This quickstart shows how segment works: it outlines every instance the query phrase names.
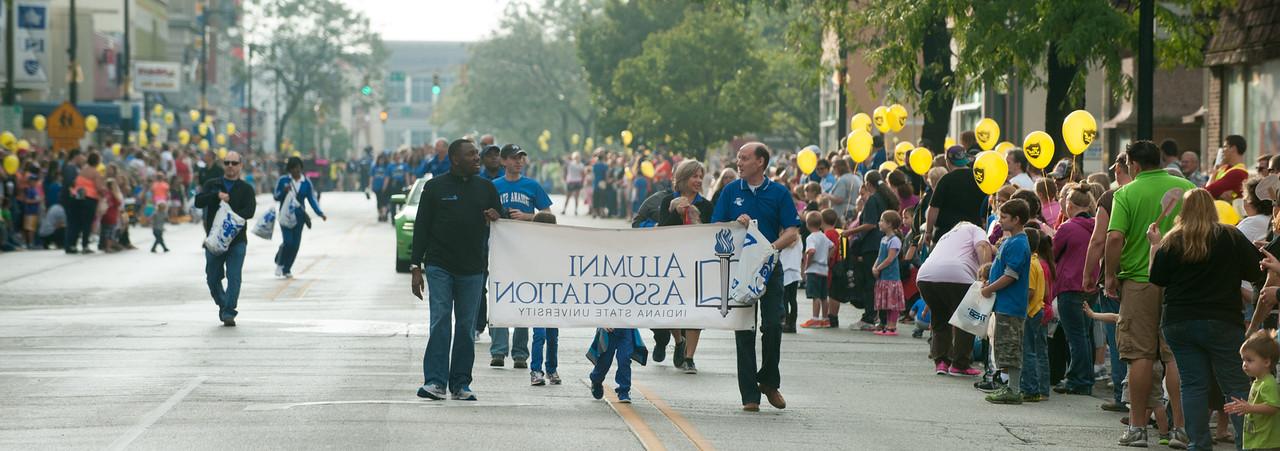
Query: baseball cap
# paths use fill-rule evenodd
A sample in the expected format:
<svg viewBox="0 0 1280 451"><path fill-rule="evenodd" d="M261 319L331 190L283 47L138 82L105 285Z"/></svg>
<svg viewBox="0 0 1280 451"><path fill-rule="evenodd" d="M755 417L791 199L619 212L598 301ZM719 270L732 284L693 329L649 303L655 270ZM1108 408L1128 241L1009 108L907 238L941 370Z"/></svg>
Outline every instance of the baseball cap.
<svg viewBox="0 0 1280 451"><path fill-rule="evenodd" d="M495 145L488 145L483 148L480 154L482 157L487 155L491 153L500 153L500 148Z"/></svg>
<svg viewBox="0 0 1280 451"><path fill-rule="evenodd" d="M1071 161L1068 159L1061 159L1055 166L1049 176L1055 179L1062 179L1068 177L1071 171Z"/></svg>
<svg viewBox="0 0 1280 451"><path fill-rule="evenodd" d="M968 151L959 145L955 145L947 149L946 153L948 161L955 166L966 166L970 164L970 156Z"/></svg>
<svg viewBox="0 0 1280 451"><path fill-rule="evenodd" d="M513 157L519 155L527 155L527 153L519 146L515 144L507 144L501 148L500 157L504 159Z"/></svg>

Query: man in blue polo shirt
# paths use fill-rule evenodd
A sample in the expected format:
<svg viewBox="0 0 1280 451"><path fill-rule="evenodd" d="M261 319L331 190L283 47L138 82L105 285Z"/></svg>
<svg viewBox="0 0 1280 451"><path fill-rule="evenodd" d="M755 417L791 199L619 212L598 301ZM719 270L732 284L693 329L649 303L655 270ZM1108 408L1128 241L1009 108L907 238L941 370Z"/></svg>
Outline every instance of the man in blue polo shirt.
<svg viewBox="0 0 1280 451"><path fill-rule="evenodd" d="M529 221L537 211L549 211L552 203L548 195L537 181L521 175L526 163L527 154L519 145L509 144L500 149L500 157L505 169L505 175L493 181L504 209L511 219ZM510 328L489 327L489 333L492 340L490 348L492 367L504 367L504 359L509 353L512 358L514 367L520 369L527 368L527 361L529 357L529 328L516 328L514 337L510 337Z"/></svg>
<svg viewBox="0 0 1280 451"><path fill-rule="evenodd" d="M742 146L737 155L737 163L740 179L726 186L720 195L712 216L712 222L737 221L745 226L754 219L761 234L770 241L775 250L785 249L798 239L799 216L789 191L785 186L769 180L764 176L770 160L770 151L764 143L751 142ZM744 411L758 412L761 394L765 395L772 406L779 409L785 408L785 400L778 390L780 383L779 370L783 290L781 267L774 269L767 283L765 292L759 301L760 329L762 336L762 364L757 372L754 330L735 331L738 380Z"/></svg>

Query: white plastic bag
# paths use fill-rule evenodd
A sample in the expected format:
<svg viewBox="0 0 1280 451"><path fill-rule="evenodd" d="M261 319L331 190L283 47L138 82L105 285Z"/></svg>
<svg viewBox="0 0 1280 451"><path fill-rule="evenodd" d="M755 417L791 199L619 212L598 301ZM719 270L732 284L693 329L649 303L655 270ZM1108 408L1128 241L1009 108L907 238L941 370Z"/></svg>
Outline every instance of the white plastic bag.
<svg viewBox="0 0 1280 451"><path fill-rule="evenodd" d="M289 228L297 227L298 219L297 211L300 206L296 197L297 187L293 186L286 195L279 211L278 217L278 221L282 227Z"/></svg>
<svg viewBox="0 0 1280 451"><path fill-rule="evenodd" d="M253 234L267 240L271 240L275 226L277 215L275 206L271 206L267 212L261 216L259 218L252 231Z"/></svg>
<svg viewBox="0 0 1280 451"><path fill-rule="evenodd" d="M232 242L241 231L245 228L246 220L235 213L227 202L221 202L210 228L209 234L205 241L205 247L215 255L220 255L226 252Z"/></svg>
<svg viewBox="0 0 1280 451"><path fill-rule="evenodd" d="M770 242L758 230L757 223L753 220L748 227L741 246L739 246L736 256L738 260L730 287L730 299L738 304L754 305L765 292L766 284L779 262L779 255Z"/></svg>
<svg viewBox="0 0 1280 451"><path fill-rule="evenodd" d="M982 283L976 281L966 293L955 312L949 320L949 324L955 326L980 338L985 338L988 334L988 320L994 307L994 298L981 296Z"/></svg>

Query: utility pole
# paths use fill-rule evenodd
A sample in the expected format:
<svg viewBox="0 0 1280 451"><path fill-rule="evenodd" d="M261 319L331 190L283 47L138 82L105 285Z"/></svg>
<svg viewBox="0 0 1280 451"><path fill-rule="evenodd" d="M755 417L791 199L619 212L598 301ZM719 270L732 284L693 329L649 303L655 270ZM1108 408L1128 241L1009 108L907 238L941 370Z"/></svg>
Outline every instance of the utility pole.
<svg viewBox="0 0 1280 451"><path fill-rule="evenodd" d="M247 66L247 95L248 103L246 125L246 152L252 152L253 130L253 125L255 117L255 110L253 100L253 92L254 76L252 66L252 58L255 48L251 42L248 46L248 51L246 64Z"/></svg>
<svg viewBox="0 0 1280 451"><path fill-rule="evenodd" d="M122 96L122 100L126 103L130 100L132 88L131 83L131 73L130 66L131 62L130 19L130 5L133 0L123 0L124 27L123 34L123 55L121 59L118 74L123 85ZM146 110L144 104L143 117L150 113Z"/></svg>
<svg viewBox="0 0 1280 451"><path fill-rule="evenodd" d="M1151 140L1153 136L1153 96L1154 48L1153 44L1154 28L1154 0L1140 0L1137 72L1137 91L1136 95L1137 109L1137 123L1136 138L1140 140Z"/></svg>
<svg viewBox="0 0 1280 451"><path fill-rule="evenodd" d="M69 56L68 79L68 99L71 104L75 105L78 101L78 64L76 59L77 51L77 16L76 0L70 0L69 29L69 43L68 52Z"/></svg>
<svg viewBox="0 0 1280 451"><path fill-rule="evenodd" d="M15 47L15 33L14 29L16 25L14 0L5 0L4 8L5 24L5 46L6 50L5 65L7 73L5 83L3 95L3 104L10 107L16 103L14 51Z"/></svg>
<svg viewBox="0 0 1280 451"><path fill-rule="evenodd" d="M200 107L201 119L207 115L207 86L208 64L208 31L209 21L211 17L209 9L209 0L204 0L201 4L201 29L200 78L201 82Z"/></svg>

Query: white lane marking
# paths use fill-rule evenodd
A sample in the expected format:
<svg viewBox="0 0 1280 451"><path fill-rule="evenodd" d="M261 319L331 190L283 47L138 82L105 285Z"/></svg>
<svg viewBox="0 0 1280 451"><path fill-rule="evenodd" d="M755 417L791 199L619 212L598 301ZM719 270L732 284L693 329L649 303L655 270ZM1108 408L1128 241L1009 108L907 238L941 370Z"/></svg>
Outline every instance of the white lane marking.
<svg viewBox="0 0 1280 451"><path fill-rule="evenodd" d="M190 381L187 385L170 397L163 403L143 416L141 421L133 427L124 435L115 440L107 449L112 451L116 451L125 449L135 440L164 415L193 391L197 387L207 380L208 376L198 376Z"/></svg>

